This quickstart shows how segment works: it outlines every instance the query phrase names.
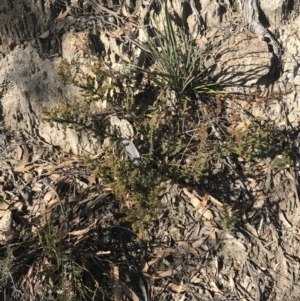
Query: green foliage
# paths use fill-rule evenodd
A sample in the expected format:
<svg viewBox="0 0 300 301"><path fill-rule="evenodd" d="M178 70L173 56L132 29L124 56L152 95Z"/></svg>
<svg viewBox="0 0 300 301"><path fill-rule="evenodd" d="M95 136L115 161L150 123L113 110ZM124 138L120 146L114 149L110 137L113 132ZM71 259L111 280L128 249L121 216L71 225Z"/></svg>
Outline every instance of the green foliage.
<svg viewBox="0 0 300 301"><path fill-rule="evenodd" d="M237 218L233 216L234 217L232 217L227 216L223 218L221 223L223 228L226 232L230 233L234 230L237 220Z"/></svg>
<svg viewBox="0 0 300 301"><path fill-rule="evenodd" d="M244 127L226 132L226 127L231 124L230 116L226 116L224 99L216 84L209 81L211 69L202 68L208 52L198 52L189 37L183 30L175 28L165 1L165 12L166 18L163 32L155 31L154 36L142 47L147 50L153 65L148 69L138 68L144 73L143 86L136 87L135 92L132 84L127 84L131 76L111 71L101 59L91 67L79 62L62 60L57 71L63 85L72 84L80 88L84 99L80 100L74 97L70 104L63 103L56 108L45 110L47 121L64 123L80 131L88 130L94 135L103 139L109 137L111 142L116 142L123 135L121 128L111 126L110 119L113 116L126 121L133 129L134 137L129 137L137 147L144 163L143 168L138 168L128 160L114 154L112 148L103 149L103 155L100 161L90 161L90 165L102 180L101 184L112 191L119 201L122 222L129 222L140 237L151 220L161 212L160 196L164 183L169 181L180 183L198 184L210 165L231 155L241 157L245 160L257 159L261 160L271 158L271 166L276 170L284 168L291 163L284 135L274 123L253 118ZM224 218L224 228L232 229L234 222L231 218ZM105 110L110 110L109 116L102 113L100 108L105 101ZM100 112L97 118L95 112Z"/></svg>
<svg viewBox="0 0 300 301"><path fill-rule="evenodd" d="M149 75L154 82L159 86L169 88L177 92L181 96L192 90L197 93L222 93L218 88L219 85L209 80L209 75L212 67L208 68L203 67L208 54L207 50L199 50L184 30L180 28L175 33L175 28L171 20L171 16L168 10L167 4L167 0L165 0L164 5L165 21L163 21L164 29L162 32L154 30L154 36L142 45L141 50L146 49L150 61L153 65L150 70L135 66L134 67L138 70Z"/></svg>
<svg viewBox="0 0 300 301"><path fill-rule="evenodd" d="M248 159L259 159L274 158L278 155L284 155L284 164L288 164L290 161L287 154L288 152L284 136L277 126L272 122L264 122L261 125L261 121L253 119L245 128L237 130L233 135L229 137L221 144L215 144L214 153L219 157L224 157L233 154L244 157Z"/></svg>
<svg viewBox="0 0 300 301"><path fill-rule="evenodd" d="M122 78L115 76L109 72L101 60L93 62L92 66L74 60L70 63L65 59L61 59L56 72L62 85L72 84L79 88L81 92L81 97L73 96L71 101L61 100L59 105L55 107L43 107L42 112L44 116L43 120L48 122L52 125L59 123L79 131L89 131L92 135L103 138L103 139L111 134L109 129L109 121L105 118L98 118L97 113L102 105L107 102L107 108L113 108L114 111L122 110L125 105L123 100L128 98L128 91L124 88Z"/></svg>
<svg viewBox="0 0 300 301"><path fill-rule="evenodd" d="M235 136L236 136L236 141L235 152L239 155L245 156L249 158L264 158L271 157L283 151L284 146L284 140L282 135L278 128L274 124L270 123L266 123L262 125L258 122L254 121L243 131L238 131Z"/></svg>
<svg viewBox="0 0 300 301"><path fill-rule="evenodd" d="M229 214L229 211L227 207L225 205L224 212L224 216L221 222L222 227L226 232L231 233L234 229L238 220L236 216L233 216Z"/></svg>
<svg viewBox="0 0 300 301"><path fill-rule="evenodd" d="M163 169L164 167L151 166L151 163L145 158L143 158L144 168L139 168L131 162L127 160L121 160L109 151L107 151L105 161L100 163L94 162L89 162L97 166L94 171L97 176L99 176L103 184L110 187L120 203L120 212L123 217L119 220L122 222L130 222L134 231L137 233L139 238L142 238L145 229L150 221L160 213L162 207L159 196L160 193L164 187L163 183L169 179L168 171Z"/></svg>
<svg viewBox="0 0 300 301"><path fill-rule="evenodd" d="M100 288L98 282L91 274L87 269L79 265L74 262L69 262L69 264L65 264L61 273L60 286L60 290L57 292L60 296L59 300L65 301L70 300L81 300L86 299L91 300L95 300L94 296L96 295L96 291ZM93 283L86 284L83 280L87 273L88 273L91 278ZM100 289L104 289L104 286Z"/></svg>
<svg viewBox="0 0 300 301"><path fill-rule="evenodd" d="M55 232L55 228L52 222L52 218L50 217L47 223L44 227L40 227L38 234L40 244L43 249L43 254L49 263L47 267L47 274L49 277L49 282L52 287L55 286L58 296L58 300L80 300L84 297L89 296L93 296L99 288L99 283L89 272L89 270L73 262L70 256L69 250L67 250L67 246L62 243L64 234L60 230ZM84 274L89 274L92 281L87 287L82 279ZM94 290L91 288L94 287Z"/></svg>
<svg viewBox="0 0 300 301"><path fill-rule="evenodd" d="M156 98L148 98L143 101L138 97L134 97L132 92L124 83L122 75L109 72L101 62L95 64L90 73L84 72L86 67L74 61L70 64L63 59L57 70L58 75L62 84L70 83L80 88L84 97L81 102L75 96L70 104L63 103L56 108L44 109L45 121L62 123L79 131L89 130L95 135L103 138L110 137L114 142L123 134L116 128L112 128L107 117L94 118L92 114L96 101L106 101L107 109L112 111L121 119L126 119L132 126L140 138L138 145L144 164L144 169L138 169L129 160L122 160L116 156L112 155L111 150L105 149L104 161L95 168L95 172L103 179L103 184L112 189L114 193L120 200L120 207L122 207L123 220L131 223L134 230L138 232L140 237L151 219L158 215L161 209L159 194L165 182L170 180L174 182L198 183L205 171L209 154L207 150L208 128L199 121L203 113L200 109L195 116L198 106L194 100L186 96L179 103L175 97L176 110L169 101L170 95L167 90L162 89ZM195 132L192 136L185 134L184 130L191 130ZM145 86L145 94L153 88ZM124 206L130 202L130 206ZM91 166L96 164L90 162Z"/></svg>
<svg viewBox="0 0 300 301"><path fill-rule="evenodd" d="M79 129L81 127L83 119L85 115L83 114L88 114L89 108L89 104L85 101L81 103L74 96L72 103L68 104L61 102L57 107L47 108L42 108L42 112L46 117L43 118L44 121L48 121L53 127L55 121L56 122L63 124L66 126L68 125L71 128Z"/></svg>
<svg viewBox="0 0 300 301"><path fill-rule="evenodd" d="M171 182L197 184L206 172L208 162L221 159L232 154L249 159L262 159L269 158L274 159L272 166L275 170L284 168L290 161L282 132L272 123L254 119L242 129L235 130L231 135L222 134L222 142L212 138L212 125L218 125L220 117L223 113L223 105L221 96L205 98L206 102L199 105L191 95L187 93L187 89L192 89L191 81L183 76L166 77L167 85L178 85L176 91L182 94L180 100L175 92L174 98L163 82L160 82L161 88L156 96L151 96L152 86L145 87L142 95L134 96L132 91L124 83L124 77L120 74L113 73L107 70L101 62L95 64L90 73L84 72L86 67L77 62L70 64L63 60L57 71L63 84L67 84L67 78L73 84L81 88L84 98L83 102L74 97L72 104L62 104L58 108L48 109L45 113L49 121L63 122L79 131L90 130L95 135L103 138L110 137L112 141L117 141L122 135L120 129L111 127L109 120L106 116L93 119L92 114L96 101L106 101L107 109L112 111L119 119L125 119L133 128L137 136L134 142L138 148L144 163L143 168L137 168L130 160L122 159L117 155L113 154L112 148L103 149L103 155L100 162L91 160L89 165L102 180L101 184L112 190L120 203L121 222L129 222L141 238L150 221L161 213L160 195L166 182ZM174 48L177 42L175 38L175 34L168 15L167 26L164 33L168 35ZM178 63L184 56L173 49L169 55ZM232 218L226 217L223 222L226 229L231 229L234 225ZM188 50L186 54L188 59L195 58ZM183 70L181 65L175 65L174 70ZM150 94L146 99L142 96ZM171 50L166 46L165 51ZM194 67L198 64L193 62Z"/></svg>
<svg viewBox="0 0 300 301"><path fill-rule="evenodd" d="M72 69L71 65L70 65L66 59L61 59L59 65L59 66L56 70L56 72L55 72L59 79L60 83L64 86L73 82Z"/></svg>
<svg viewBox="0 0 300 301"><path fill-rule="evenodd" d="M199 181L204 172L205 162L203 155L199 154L199 157L195 154L191 155L185 164L180 164L179 160L174 159L170 162L158 158L158 154L145 154L143 157L143 167L138 167L128 160L122 160L109 149L104 150L105 155L99 160L89 160L89 166L93 169L95 174L101 179L101 184L111 189L120 203L121 222L129 222L139 238L142 238L149 223L161 213L162 207L160 195L165 188L165 184L171 180L173 182L192 182Z"/></svg>
<svg viewBox="0 0 300 301"><path fill-rule="evenodd" d="M5 251L5 252L2 253L0 257L0 277L2 280L11 277L11 273L12 267L14 263L14 258L13 253L11 248L7 247Z"/></svg>
<svg viewBox="0 0 300 301"><path fill-rule="evenodd" d="M39 241L44 251L44 253L49 259L53 261L53 265L55 269L59 269L62 263L63 253L61 246L59 244L60 238L60 234L62 233L53 233L53 228L51 222L51 218L50 218L45 226L40 228L39 235Z"/></svg>
<svg viewBox="0 0 300 301"><path fill-rule="evenodd" d="M271 163L271 165L272 169L276 171L284 169L288 167L293 164L293 161L290 156L287 152L283 152L282 154L276 156L274 160Z"/></svg>

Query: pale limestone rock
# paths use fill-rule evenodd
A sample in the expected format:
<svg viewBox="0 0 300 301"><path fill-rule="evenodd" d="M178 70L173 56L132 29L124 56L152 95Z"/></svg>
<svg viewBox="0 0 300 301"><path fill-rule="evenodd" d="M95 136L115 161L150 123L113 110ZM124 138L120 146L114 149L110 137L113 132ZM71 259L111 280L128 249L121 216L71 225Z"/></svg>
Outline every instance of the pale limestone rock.
<svg viewBox="0 0 300 301"><path fill-rule="evenodd" d="M112 127L116 127L117 128L119 132L121 137L129 139L133 137L134 135L133 129L130 123L124 119L120 119L116 116L112 116L110 119L111 125Z"/></svg>
<svg viewBox="0 0 300 301"><path fill-rule="evenodd" d="M84 32L75 33L73 32L67 32L69 33L64 34L62 38L62 57L66 59L70 63L72 59L75 60L79 60L83 58L84 58L84 54L88 52L88 33Z"/></svg>
<svg viewBox="0 0 300 301"><path fill-rule="evenodd" d="M249 85L256 84L262 77L268 73L270 65L270 61L272 54L268 51L266 43L257 39L256 37L250 37L244 33L240 33L240 34L233 36L226 40L224 40L221 48L217 50L215 54L218 58L218 67L217 72L220 72L220 79L234 84Z"/></svg>
<svg viewBox="0 0 300 301"><path fill-rule="evenodd" d="M208 26L212 27L220 25L221 21L221 11L220 4L216 2L210 1L205 1L203 4L203 8L201 11L201 15L202 15L204 20L207 25Z"/></svg>
<svg viewBox="0 0 300 301"><path fill-rule="evenodd" d="M282 22L286 15L286 13L288 9L288 0L275 0L269 1L271 0L260 0L259 2L261 8L268 19L272 28L276 28L279 27L281 22Z"/></svg>
<svg viewBox="0 0 300 301"><path fill-rule="evenodd" d="M6 210L1 219L0 220L0 243L3 244L7 243L8 240L12 239L11 222L12 224L12 215L10 210Z"/></svg>
<svg viewBox="0 0 300 301"><path fill-rule="evenodd" d="M81 132L80 137L73 130L58 126L51 128L49 124L41 121L39 105L53 106L57 105L59 101L71 99L72 95L80 95L79 89L72 86L62 87L54 73L60 60L56 58L48 59L41 58L37 49L29 43L26 47L17 45L8 55L9 45L3 43L0 47L0 51L5 53L0 60L0 91L3 110L4 123L7 128L17 130L25 130L31 134L38 133L45 141L59 146L66 151L70 150L75 153L87 150L92 151L99 147L96 140L91 137L85 137ZM244 30L243 24L237 23L237 28L223 27L235 23L243 15L241 1L232 1L200 0L199 5L199 14L202 18L207 30L204 38L201 26L193 16L186 16L182 13L183 1L176 0L167 5L171 13L189 20L184 20L192 32L192 37L197 38L197 42L206 41L216 30L220 31L210 57L212 64L214 59L218 63L215 73L220 80L237 84L234 89L239 92L249 92L248 85L263 86L270 70L272 54L269 50L266 42L259 39L253 34ZM295 125L300 118L299 92L300 38L300 20L299 13L300 1L276 0L272 1L260 0L260 6L270 23L269 31L274 34L277 28L283 51L281 60L283 72L276 84L280 84L280 91L284 92L294 88L292 93L287 93L283 100L284 104L290 111L291 118ZM99 38L104 45L106 53L105 61L115 70L122 71L121 59L133 63L134 58L140 57L141 51L136 45L131 45L133 54L128 55L120 40L100 28L98 23ZM93 60L86 56L89 41L87 31L83 32L67 32L62 38L62 55L69 61L76 59L91 65ZM147 41L147 29L140 23L137 28L139 32L137 39L140 43ZM163 9L158 17L151 9L150 18L155 18L159 29L163 28L162 22L165 18ZM139 3L133 12L145 19L148 7ZM278 104L269 106L268 111L257 113L269 115L274 118L278 115ZM185 2L184 5L190 6L192 2ZM125 135L132 135L131 130ZM102 108L102 103L97 105Z"/></svg>

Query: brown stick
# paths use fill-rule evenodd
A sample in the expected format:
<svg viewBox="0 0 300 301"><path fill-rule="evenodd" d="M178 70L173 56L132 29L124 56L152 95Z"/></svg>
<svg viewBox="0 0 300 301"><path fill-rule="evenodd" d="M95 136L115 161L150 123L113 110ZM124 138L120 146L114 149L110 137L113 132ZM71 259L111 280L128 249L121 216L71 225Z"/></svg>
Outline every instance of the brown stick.
<svg viewBox="0 0 300 301"><path fill-rule="evenodd" d="M122 16L121 16L117 13L116 12L111 10L100 4L99 4L92 0L89 0L90 5L96 9L97 7L100 10L105 12L117 18L118 19L122 19Z"/></svg>

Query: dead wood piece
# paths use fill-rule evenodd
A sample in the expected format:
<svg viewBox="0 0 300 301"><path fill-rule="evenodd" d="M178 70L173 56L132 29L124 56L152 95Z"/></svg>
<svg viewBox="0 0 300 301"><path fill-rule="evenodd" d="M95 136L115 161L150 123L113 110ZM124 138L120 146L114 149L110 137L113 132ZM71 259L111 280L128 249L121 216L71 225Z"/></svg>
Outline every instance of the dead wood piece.
<svg viewBox="0 0 300 301"><path fill-rule="evenodd" d="M242 296L243 294L243 297L247 300L248 297L248 300L254 301L254 299L249 293L242 285L237 282L236 281L237 290Z"/></svg>
<svg viewBox="0 0 300 301"><path fill-rule="evenodd" d="M87 1L89 2L91 6L95 9L97 9L101 11L103 11L113 16L117 19L121 20L124 18L121 16L116 12L111 10L100 4L95 2L96 1L91 0Z"/></svg>
<svg viewBox="0 0 300 301"><path fill-rule="evenodd" d="M274 258L274 254L267 249L265 248L260 239L258 236L256 229L251 225L247 222L245 222L245 228L243 230L247 232L251 237L255 239L256 242L258 247L268 256L269 260L273 258ZM245 221L245 214L243 217Z"/></svg>

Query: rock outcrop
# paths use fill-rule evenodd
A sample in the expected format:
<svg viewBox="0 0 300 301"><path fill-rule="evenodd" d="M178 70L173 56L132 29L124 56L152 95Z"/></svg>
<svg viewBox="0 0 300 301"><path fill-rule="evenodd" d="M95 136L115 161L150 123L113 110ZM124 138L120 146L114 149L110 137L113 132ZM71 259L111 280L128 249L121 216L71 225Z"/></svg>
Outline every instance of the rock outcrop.
<svg viewBox="0 0 300 301"><path fill-rule="evenodd" d="M40 118L40 106L54 106L62 100L68 101L73 94L79 94L76 87L68 86L64 87L59 84L55 71L61 58L71 59L77 57L83 59L85 47L91 47L98 52L105 51L105 59L111 64L112 68L121 68L120 60L131 61L139 58L141 51L136 45L146 40L148 35L146 25L154 18L159 19L163 12L155 2L131 1L122 2L117 12L109 3L90 1L76 1L69 5L65 4L61 1L8 1L1 1L0 8L1 27L0 32L0 91L4 125L6 129L21 130L38 136L45 141L76 153L86 150L93 151L97 149L97 141L89 137L79 137L72 129L65 129L58 125L52 128ZM191 35L200 46L212 37L214 46L211 52L211 60L217 63L214 73L216 78L230 86L229 91L251 94L253 88L267 88L268 92L276 91L284 95L280 101L270 105L267 110L256 108L255 115L268 115L278 119L282 105L288 108L290 123L296 126L299 122L300 48L300 20L299 13L300 1L280 0L270 2L266 0L256 1L219 1L193 0L186 2L174 0L167 4L176 24L187 24ZM114 24L114 32L109 32L105 27L109 22Z"/></svg>

